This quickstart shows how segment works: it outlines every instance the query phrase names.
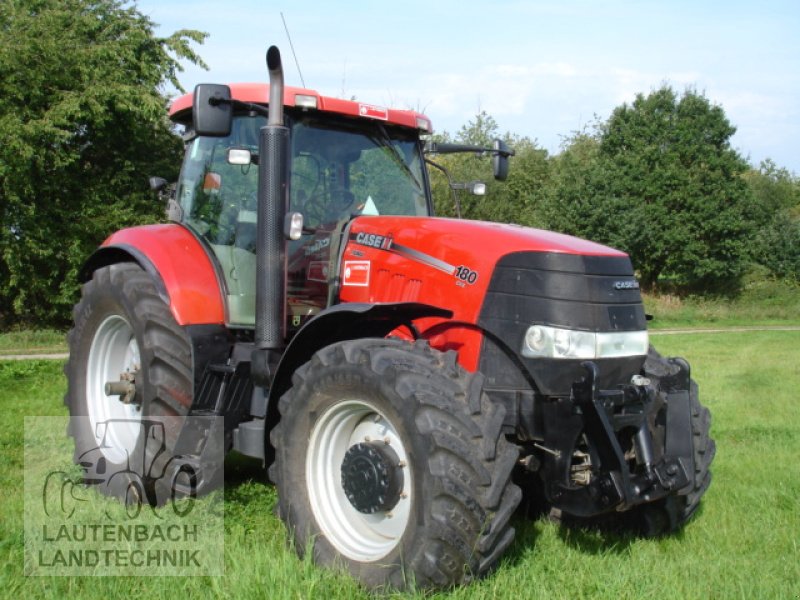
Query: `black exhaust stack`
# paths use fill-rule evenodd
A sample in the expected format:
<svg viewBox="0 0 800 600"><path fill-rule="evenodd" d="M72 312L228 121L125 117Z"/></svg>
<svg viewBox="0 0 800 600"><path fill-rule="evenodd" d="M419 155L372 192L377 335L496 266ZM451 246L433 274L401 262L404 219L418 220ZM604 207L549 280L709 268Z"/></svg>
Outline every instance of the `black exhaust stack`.
<svg viewBox="0 0 800 600"><path fill-rule="evenodd" d="M283 231L283 221L288 208L288 195L290 143L289 128L283 125L283 98L284 82L280 53L277 47L271 45L266 56L270 79L269 112L267 125L260 130L259 147L258 225L256 244L256 286L255 349L252 355L251 375L256 385L267 386L271 383L271 375L285 344L286 324L286 246Z"/></svg>

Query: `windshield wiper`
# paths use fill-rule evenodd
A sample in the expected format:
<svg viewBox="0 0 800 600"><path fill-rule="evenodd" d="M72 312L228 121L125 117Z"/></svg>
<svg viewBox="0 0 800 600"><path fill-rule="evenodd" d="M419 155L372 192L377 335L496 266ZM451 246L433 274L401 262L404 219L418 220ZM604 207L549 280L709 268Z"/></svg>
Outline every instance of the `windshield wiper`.
<svg viewBox="0 0 800 600"><path fill-rule="evenodd" d="M412 181L416 188L416 192L423 192L423 187L417 177L411 169L393 142L386 129L382 123L377 123L377 128L380 133L380 138L378 139L371 135L369 137L377 146L387 148L393 161L397 164Z"/></svg>

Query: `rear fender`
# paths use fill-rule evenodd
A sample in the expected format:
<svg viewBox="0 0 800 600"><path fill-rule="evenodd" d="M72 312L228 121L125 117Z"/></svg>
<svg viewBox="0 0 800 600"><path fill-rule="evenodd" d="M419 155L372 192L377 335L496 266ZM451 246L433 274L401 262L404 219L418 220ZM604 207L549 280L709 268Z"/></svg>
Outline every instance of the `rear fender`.
<svg viewBox="0 0 800 600"><path fill-rule="evenodd" d="M96 269L120 262L135 262L153 277L160 294L169 305L174 318L179 325L224 324L226 315L223 297L223 286L212 261L202 243L184 226L177 224L165 224L136 227L122 230L111 235L87 261L79 273L79 280L86 283Z"/></svg>

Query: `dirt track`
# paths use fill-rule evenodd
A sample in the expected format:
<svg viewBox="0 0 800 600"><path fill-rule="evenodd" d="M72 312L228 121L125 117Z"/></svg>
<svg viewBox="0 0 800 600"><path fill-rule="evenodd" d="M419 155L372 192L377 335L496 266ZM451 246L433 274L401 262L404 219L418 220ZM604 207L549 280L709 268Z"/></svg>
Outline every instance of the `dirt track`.
<svg viewBox="0 0 800 600"><path fill-rule="evenodd" d="M54 353L52 354L22 354L0 355L0 361L7 360L58 360L67 359L69 355L66 353Z"/></svg>
<svg viewBox="0 0 800 600"><path fill-rule="evenodd" d="M688 334L721 333L735 333L750 332L773 331L800 331L800 326L755 326L751 327L744 326L740 327L713 328L680 329L649 330L649 335L665 335Z"/></svg>

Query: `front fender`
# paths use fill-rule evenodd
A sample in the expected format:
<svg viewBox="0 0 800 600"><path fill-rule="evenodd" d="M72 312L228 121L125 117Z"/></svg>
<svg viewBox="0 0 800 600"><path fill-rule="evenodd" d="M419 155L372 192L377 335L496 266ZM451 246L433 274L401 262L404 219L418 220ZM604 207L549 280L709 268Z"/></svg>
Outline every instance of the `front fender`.
<svg viewBox="0 0 800 600"><path fill-rule="evenodd" d="M335 342L366 337L380 338L384 337L397 328L405 325L411 327L414 320L427 317L451 318L453 313L449 310L427 304L413 303L369 304L363 303L345 303L330 307L306 323L294 337L283 354L270 387L269 398L270 411L277 405L277 400L290 387L292 374L318 350ZM259 368L263 367L262 371L267 377L266 355L257 350L253 355L252 370L255 380L259 379Z"/></svg>
<svg viewBox="0 0 800 600"><path fill-rule="evenodd" d="M87 261L79 273L80 282L84 282L90 279L94 270L119 262L136 262L153 277L160 292L169 306L178 325L225 324L225 308L223 298L223 288L214 266L204 246L188 229L181 225L173 224L151 225L124 229L112 234Z"/></svg>

